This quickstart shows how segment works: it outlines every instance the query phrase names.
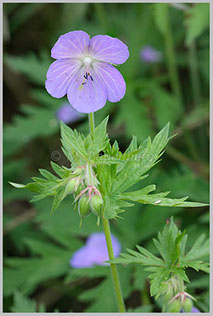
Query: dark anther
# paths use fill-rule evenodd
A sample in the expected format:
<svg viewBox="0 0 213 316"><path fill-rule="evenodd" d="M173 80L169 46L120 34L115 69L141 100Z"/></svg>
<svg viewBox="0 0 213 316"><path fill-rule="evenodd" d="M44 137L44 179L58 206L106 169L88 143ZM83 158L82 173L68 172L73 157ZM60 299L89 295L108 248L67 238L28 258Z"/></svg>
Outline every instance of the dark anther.
<svg viewBox="0 0 213 316"><path fill-rule="evenodd" d="M87 71L85 76L84 74L84 78L87 79L88 79L88 74Z"/></svg>
<svg viewBox="0 0 213 316"><path fill-rule="evenodd" d="M90 76L90 77L93 82L93 79L91 75Z"/></svg>

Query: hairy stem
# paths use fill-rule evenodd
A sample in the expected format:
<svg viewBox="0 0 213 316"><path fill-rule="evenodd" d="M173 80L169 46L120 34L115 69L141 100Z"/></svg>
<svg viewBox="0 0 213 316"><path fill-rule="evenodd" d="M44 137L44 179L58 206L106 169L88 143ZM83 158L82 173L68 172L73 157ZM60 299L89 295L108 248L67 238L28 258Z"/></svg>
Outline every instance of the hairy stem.
<svg viewBox="0 0 213 316"><path fill-rule="evenodd" d="M118 272L116 264L110 264L112 277L114 288L115 293L118 306L119 310L119 312L125 312L125 307L121 289ZM107 219L103 218L102 217L103 226L106 240L109 257L109 259L114 259L114 255L113 250L111 236L109 222ZM90 132L93 132L95 128L94 115L94 113L89 113L88 117L89 119L89 124Z"/></svg>
<svg viewBox="0 0 213 316"><path fill-rule="evenodd" d="M95 128L95 126L94 113L92 112L93 113L89 113L88 117L89 121L89 128L91 134L94 130Z"/></svg>

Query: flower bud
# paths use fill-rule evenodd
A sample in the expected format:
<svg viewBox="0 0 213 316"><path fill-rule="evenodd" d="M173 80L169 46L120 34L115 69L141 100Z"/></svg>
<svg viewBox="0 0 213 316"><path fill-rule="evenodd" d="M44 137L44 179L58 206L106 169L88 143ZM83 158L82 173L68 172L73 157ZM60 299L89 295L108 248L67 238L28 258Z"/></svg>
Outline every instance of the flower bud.
<svg viewBox="0 0 213 316"><path fill-rule="evenodd" d="M82 174L83 172L82 168L78 167L75 169L75 172L74 170L72 174L76 176L78 176Z"/></svg>
<svg viewBox="0 0 213 316"><path fill-rule="evenodd" d="M83 196L79 199L78 204L78 211L81 218L83 219L89 215L90 213L89 199L88 196Z"/></svg>
<svg viewBox="0 0 213 316"><path fill-rule="evenodd" d="M177 299L173 301L168 304L168 312L175 313L176 313L180 312L181 308L181 302Z"/></svg>
<svg viewBox="0 0 213 316"><path fill-rule="evenodd" d="M172 284L169 282L165 282L162 287L161 290L161 294L164 298L165 302L168 302L173 296L173 291Z"/></svg>
<svg viewBox="0 0 213 316"><path fill-rule="evenodd" d="M103 201L102 197L97 194L95 196L94 194L90 200L90 204L89 202L91 210L95 215L99 217L100 216L102 215L103 205Z"/></svg>
<svg viewBox="0 0 213 316"><path fill-rule="evenodd" d="M191 312L193 305L193 303L191 299L187 298L186 298L183 304L184 313L185 312Z"/></svg>
<svg viewBox="0 0 213 316"><path fill-rule="evenodd" d="M75 196L78 196L84 188L83 187L81 183L78 185L78 187L75 193Z"/></svg>
<svg viewBox="0 0 213 316"><path fill-rule="evenodd" d="M76 181L75 179L71 179L71 181L70 179L66 186L66 194L69 194L74 193L75 189Z"/></svg>

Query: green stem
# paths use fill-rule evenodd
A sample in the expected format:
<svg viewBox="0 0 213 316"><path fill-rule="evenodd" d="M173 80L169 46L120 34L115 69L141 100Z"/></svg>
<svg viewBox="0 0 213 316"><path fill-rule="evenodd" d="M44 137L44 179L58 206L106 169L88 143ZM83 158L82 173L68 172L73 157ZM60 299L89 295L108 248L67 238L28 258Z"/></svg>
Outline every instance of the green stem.
<svg viewBox="0 0 213 316"><path fill-rule="evenodd" d="M113 281L114 289L118 305L119 311L120 312L125 312L125 307L121 289L118 273L116 264L110 264L112 277ZM105 236L106 238L107 247L108 249L109 259L114 259L114 255L113 250L111 236L109 223L107 219L103 218L102 218ZM95 128L94 115L94 113L89 113L88 117L89 119L89 124L90 132L93 132Z"/></svg>
<svg viewBox="0 0 213 316"><path fill-rule="evenodd" d="M189 46L189 64L190 72L192 87L192 92L195 106L196 106L200 105L201 97L200 85L199 78L199 74L197 61L196 50L195 42L191 42L193 43Z"/></svg>
<svg viewBox="0 0 213 316"><path fill-rule="evenodd" d="M118 273L117 267L116 264L110 264L111 268L112 277L117 301L119 309L119 312L125 312L125 307L121 289ZM114 259L113 247L112 246L111 236L109 222L107 219L103 218L102 219L103 225L106 239L109 256L109 260Z"/></svg>
<svg viewBox="0 0 213 316"><path fill-rule="evenodd" d="M95 128L94 113L92 112L93 113L89 113L88 117L89 121L89 128L91 134L93 132Z"/></svg>

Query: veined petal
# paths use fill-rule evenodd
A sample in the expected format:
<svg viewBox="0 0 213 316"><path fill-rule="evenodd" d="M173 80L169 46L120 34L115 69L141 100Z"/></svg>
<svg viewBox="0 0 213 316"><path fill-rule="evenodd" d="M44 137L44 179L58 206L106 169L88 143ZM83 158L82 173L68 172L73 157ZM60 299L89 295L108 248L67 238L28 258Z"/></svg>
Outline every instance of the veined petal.
<svg viewBox="0 0 213 316"><path fill-rule="evenodd" d="M53 47L51 51L51 57L56 59L77 58L81 57L84 53L88 51L88 49L90 38L88 34L86 32L82 31L72 31L60 36L58 40Z"/></svg>
<svg viewBox="0 0 213 316"><path fill-rule="evenodd" d="M96 73L96 76L98 76L105 86L107 90L107 99L111 102L117 102L121 100L124 96L126 91L126 84L123 77L119 71L116 68L109 64L101 62L98 62L94 63L94 69Z"/></svg>
<svg viewBox="0 0 213 316"><path fill-rule="evenodd" d="M67 59L65 60L57 60L52 63L49 68L46 76L47 78L46 83L45 81L45 86L49 94L53 96L53 97L60 98L64 96L67 92L67 88L74 74L80 69L81 65L78 60Z"/></svg>
<svg viewBox="0 0 213 316"><path fill-rule="evenodd" d="M68 88L67 95L69 101L72 106L78 111L82 113L89 113L94 112L100 109L105 105L107 98L107 94L106 89L100 80L97 76L95 77L94 71L90 70L90 73L92 77L92 80L90 76L86 80L83 75L85 74L83 69L81 69L76 76L73 77Z"/></svg>
<svg viewBox="0 0 213 316"><path fill-rule="evenodd" d="M90 52L93 57L94 58L100 61L102 61L115 64L121 64L125 62L128 59L129 55L128 47L121 41L119 39L111 37L107 35L98 35L93 37L90 41Z"/></svg>

